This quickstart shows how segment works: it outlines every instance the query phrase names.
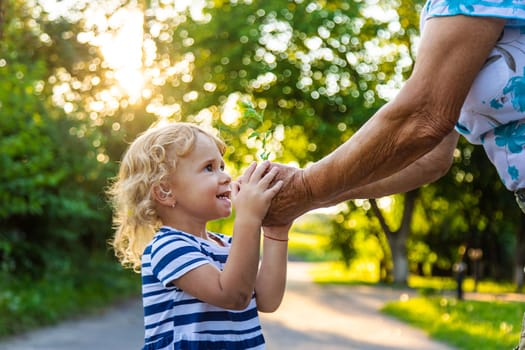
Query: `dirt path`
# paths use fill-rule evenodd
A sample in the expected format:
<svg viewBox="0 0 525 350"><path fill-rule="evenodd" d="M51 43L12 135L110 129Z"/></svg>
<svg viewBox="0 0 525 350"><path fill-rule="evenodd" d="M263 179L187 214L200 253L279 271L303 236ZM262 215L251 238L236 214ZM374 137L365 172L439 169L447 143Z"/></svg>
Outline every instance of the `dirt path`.
<svg viewBox="0 0 525 350"><path fill-rule="evenodd" d="M423 333L382 314L378 310L388 300L399 299L401 292L384 288L367 287L317 286L310 281L307 274L308 264L292 262L289 266L289 277L287 291L281 308L274 314L261 314L262 323L268 350L318 350L413 350L454 350L446 345L432 341ZM100 314L75 321L68 321L53 327L45 328L0 342L0 350L127 350L140 349L143 337L141 300L132 300L111 308Z"/></svg>
<svg viewBox="0 0 525 350"><path fill-rule="evenodd" d="M269 350L289 349L312 350L402 350L452 350L453 348L431 340L421 331L413 329L405 324L381 314L379 310L386 301L399 299L404 292L391 289L362 286L358 287L338 286L319 286L312 283L309 278L307 272L309 265L304 263L291 263L289 269L289 276L286 294L280 309L275 313L261 315L265 335Z"/></svg>

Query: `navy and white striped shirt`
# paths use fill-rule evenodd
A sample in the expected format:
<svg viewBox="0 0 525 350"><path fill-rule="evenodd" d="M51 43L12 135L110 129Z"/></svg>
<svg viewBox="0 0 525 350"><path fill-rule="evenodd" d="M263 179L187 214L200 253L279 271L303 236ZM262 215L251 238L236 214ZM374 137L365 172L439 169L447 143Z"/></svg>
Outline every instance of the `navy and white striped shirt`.
<svg viewBox="0 0 525 350"><path fill-rule="evenodd" d="M202 302L191 295L173 286L170 282L182 276L191 270L205 264L212 264L222 270L228 256L231 244L231 238L220 234L213 234L223 242L224 246L217 245L190 234L163 226L146 248L142 257L142 293L144 309L145 343L143 350L176 349L264 349L265 345L254 296L246 309L240 311L224 309Z"/></svg>

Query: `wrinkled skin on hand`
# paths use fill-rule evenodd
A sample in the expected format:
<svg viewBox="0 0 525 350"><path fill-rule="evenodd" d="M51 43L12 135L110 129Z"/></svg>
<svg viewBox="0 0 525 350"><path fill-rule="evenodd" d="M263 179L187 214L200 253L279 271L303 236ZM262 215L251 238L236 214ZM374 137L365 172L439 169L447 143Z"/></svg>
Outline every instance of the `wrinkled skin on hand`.
<svg viewBox="0 0 525 350"><path fill-rule="evenodd" d="M283 185L280 191L273 198L266 216L263 221L263 226L278 226L288 224L301 215L312 209L312 200L311 191L304 177L304 170L277 163L272 163L272 168L277 167L279 171L274 181L283 180Z"/></svg>

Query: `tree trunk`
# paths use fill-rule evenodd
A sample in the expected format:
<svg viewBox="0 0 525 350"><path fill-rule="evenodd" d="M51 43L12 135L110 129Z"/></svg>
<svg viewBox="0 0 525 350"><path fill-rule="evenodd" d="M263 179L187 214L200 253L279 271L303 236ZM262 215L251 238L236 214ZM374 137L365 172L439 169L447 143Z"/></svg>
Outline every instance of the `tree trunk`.
<svg viewBox="0 0 525 350"><path fill-rule="evenodd" d="M393 283L398 284L407 285L409 272L408 265L408 259L406 246L406 242L410 234L410 228L414 210L415 202L418 195L418 189L404 194L405 199L404 204L403 213L399 229L396 232L389 228L374 198L370 200L372 208L379 221L382 228L385 233L390 248L393 266Z"/></svg>
<svg viewBox="0 0 525 350"><path fill-rule="evenodd" d="M395 284L406 285L408 281L408 276L409 272L408 265L408 261L406 245L406 241L408 236L406 233L402 233L398 231L398 232L389 235L390 248L391 248L393 264L393 281Z"/></svg>
<svg viewBox="0 0 525 350"><path fill-rule="evenodd" d="M517 231L516 246L515 258L514 279L517 289L517 291L522 291L524 283L525 255L525 215L521 215L521 224L519 230Z"/></svg>

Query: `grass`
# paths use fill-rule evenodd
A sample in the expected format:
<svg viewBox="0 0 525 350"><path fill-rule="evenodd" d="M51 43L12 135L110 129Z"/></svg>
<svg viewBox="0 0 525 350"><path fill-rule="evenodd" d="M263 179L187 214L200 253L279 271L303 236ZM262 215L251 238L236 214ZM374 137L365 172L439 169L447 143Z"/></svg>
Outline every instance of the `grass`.
<svg viewBox="0 0 525 350"><path fill-rule="evenodd" d="M408 284L411 288L432 290L437 291L456 290L456 281L450 277L432 277L410 276ZM483 280L479 281L477 287L475 286L475 282L473 278L465 278L463 285L463 290L466 292L471 292L475 291L481 293L509 293L515 291L516 287L513 283L507 282L496 282L488 280Z"/></svg>
<svg viewBox="0 0 525 350"><path fill-rule="evenodd" d="M298 259L302 261L316 262L327 261L337 259L338 255L337 253L328 249L329 237L326 235L313 234L294 231L290 233L289 249L289 253L291 257L291 260Z"/></svg>
<svg viewBox="0 0 525 350"><path fill-rule="evenodd" d="M486 301L468 300L459 302L455 299L444 295L455 295L456 283L452 277L432 277L410 276L407 288L418 290L421 296L387 303L381 311L423 330L435 339L449 344L460 350L494 349L511 350L518 344L520 333L521 321L525 312L525 302ZM298 233L293 231L290 238L290 255L297 258L315 262L310 272L315 283L332 284L378 284L379 273L377 264L370 258L371 254L363 253L347 269L344 264L333 259L337 254L328 251L328 236L309 232ZM509 282L505 283L482 280L476 286L477 293L509 293L515 291L515 285ZM475 285L473 278L466 278L463 285L465 293L475 291Z"/></svg>
<svg viewBox="0 0 525 350"><path fill-rule="evenodd" d="M444 342L463 350L494 349L506 349L511 350L518 342L520 331L521 320L525 311L525 303L495 301L491 302L479 301L458 301L448 298L433 296L435 297L420 297L386 304L382 311L425 331L433 338Z"/></svg>
<svg viewBox="0 0 525 350"><path fill-rule="evenodd" d="M496 349L511 350L517 345L520 333L521 321L525 312L525 303L517 302L491 301L458 301L454 298L437 295L445 291L454 291L456 286L454 279L412 276L409 280L409 288L418 290L425 296L387 303L381 311L423 330L433 338L447 343L461 350ZM343 263L335 262L316 263L310 272L314 281L318 283L331 283L352 285L359 284L377 284L377 269L374 264L368 264L364 261L357 261L350 269L346 269ZM490 281L479 281L477 289L480 293L501 293L512 292L516 288L510 283L498 283ZM465 284L465 291L472 291L474 287L473 279L466 279Z"/></svg>
<svg viewBox="0 0 525 350"><path fill-rule="evenodd" d="M71 268L66 272L62 271L55 274L49 274L39 279L22 278L18 275L16 279L6 274L0 274L0 283L2 287L0 291L0 337L4 337L54 323L79 314L83 315L94 312L118 300L122 300L133 296L140 295L140 276L128 270L124 271L114 260L106 257L93 257L81 268Z"/></svg>
<svg viewBox="0 0 525 350"><path fill-rule="evenodd" d="M351 268L346 268L342 262L334 261L323 262L315 265L310 272L314 282L324 284L348 284L352 285L359 284L377 284L379 273L376 265L363 259L358 259L352 263Z"/></svg>

